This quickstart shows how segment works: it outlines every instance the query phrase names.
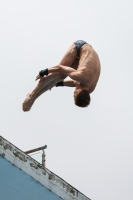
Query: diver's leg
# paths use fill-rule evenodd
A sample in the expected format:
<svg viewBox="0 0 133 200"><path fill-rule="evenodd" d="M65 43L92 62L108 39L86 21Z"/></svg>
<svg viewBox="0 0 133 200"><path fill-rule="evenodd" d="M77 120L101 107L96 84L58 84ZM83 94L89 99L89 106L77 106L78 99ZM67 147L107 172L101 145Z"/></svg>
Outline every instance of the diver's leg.
<svg viewBox="0 0 133 200"><path fill-rule="evenodd" d="M35 98L36 99L42 94L48 90L52 89L57 83L64 80L67 76L62 74L62 75L57 77L53 80L51 80L51 82L47 85L45 84L43 88L39 88L41 89L37 92L39 93L36 92L37 94ZM71 66L72 68L77 69L77 67L79 63L78 59L77 61L76 59Z"/></svg>
<svg viewBox="0 0 133 200"><path fill-rule="evenodd" d="M55 85L56 85L57 82L63 80L61 77L61 75L53 73L49 74L49 75L44 77L40 80L35 88L31 93L27 94L26 98L23 103L22 107L23 111L29 111L31 107L36 99L37 98L43 93L49 89L50 89Z"/></svg>
<svg viewBox="0 0 133 200"><path fill-rule="evenodd" d="M36 87L32 92L28 94L24 102L23 103L22 107L23 111L29 111L34 102L40 95L53 87L59 82L66 78L66 75L60 74L52 73L47 76L43 77L39 82ZM63 57L59 64L61 64L67 66L74 67L75 69L77 68L77 64L75 65L77 54L76 48L74 44L72 44L67 51Z"/></svg>

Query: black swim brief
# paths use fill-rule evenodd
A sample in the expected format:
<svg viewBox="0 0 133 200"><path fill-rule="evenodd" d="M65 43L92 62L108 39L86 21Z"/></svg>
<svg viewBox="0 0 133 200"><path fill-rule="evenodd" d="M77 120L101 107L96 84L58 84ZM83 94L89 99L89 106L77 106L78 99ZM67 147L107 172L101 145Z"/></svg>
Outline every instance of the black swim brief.
<svg viewBox="0 0 133 200"><path fill-rule="evenodd" d="M88 43L82 40L79 40L75 42L74 43L76 47L77 53L77 59L79 59L80 54L80 50L83 45Z"/></svg>

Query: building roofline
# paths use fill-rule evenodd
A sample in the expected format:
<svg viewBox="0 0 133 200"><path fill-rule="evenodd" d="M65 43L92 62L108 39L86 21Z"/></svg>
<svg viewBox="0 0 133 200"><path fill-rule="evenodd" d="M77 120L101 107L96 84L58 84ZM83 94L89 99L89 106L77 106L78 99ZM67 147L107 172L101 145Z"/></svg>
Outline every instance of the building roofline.
<svg viewBox="0 0 133 200"><path fill-rule="evenodd" d="M44 168L41 164L14 145L1 136L0 137L0 155L6 159L32 177L54 193L65 200L89 200L91 199L87 197L65 181L57 175L55 174L45 167Z"/></svg>

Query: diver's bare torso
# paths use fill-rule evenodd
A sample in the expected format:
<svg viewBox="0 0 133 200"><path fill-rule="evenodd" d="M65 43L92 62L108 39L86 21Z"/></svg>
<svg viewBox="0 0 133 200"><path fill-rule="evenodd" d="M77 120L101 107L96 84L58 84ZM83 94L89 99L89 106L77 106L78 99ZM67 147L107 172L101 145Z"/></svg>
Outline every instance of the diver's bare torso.
<svg viewBox="0 0 133 200"><path fill-rule="evenodd" d="M80 58L79 63L77 67L77 71L80 70L84 75L83 85L84 85L88 88L90 93L92 93L94 90L98 81L100 74L100 69L101 69L99 57L98 56L94 49L88 44L85 44L81 47L80 52ZM81 83L82 85L82 80Z"/></svg>

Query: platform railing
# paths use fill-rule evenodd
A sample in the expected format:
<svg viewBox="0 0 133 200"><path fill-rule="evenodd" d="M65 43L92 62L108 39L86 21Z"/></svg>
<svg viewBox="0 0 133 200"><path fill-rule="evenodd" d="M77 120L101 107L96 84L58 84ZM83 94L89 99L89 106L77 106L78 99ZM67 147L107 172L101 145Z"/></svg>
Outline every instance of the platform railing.
<svg viewBox="0 0 133 200"><path fill-rule="evenodd" d="M46 164L46 157L45 150L43 150L47 148L47 145L44 146L40 147L30 150L24 152L27 154L28 154L36 152L42 150L42 164L45 168Z"/></svg>

